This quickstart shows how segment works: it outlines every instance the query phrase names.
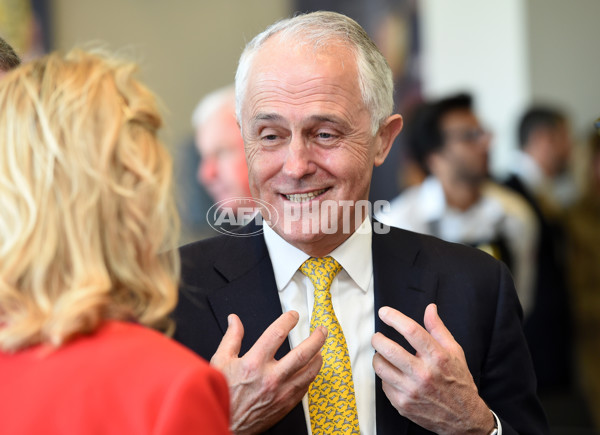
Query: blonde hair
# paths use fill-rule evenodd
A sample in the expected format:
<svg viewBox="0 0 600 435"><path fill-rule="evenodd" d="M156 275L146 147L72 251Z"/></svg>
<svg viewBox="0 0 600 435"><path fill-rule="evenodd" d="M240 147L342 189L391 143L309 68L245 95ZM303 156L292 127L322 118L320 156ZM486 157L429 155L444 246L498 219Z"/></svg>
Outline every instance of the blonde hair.
<svg viewBox="0 0 600 435"><path fill-rule="evenodd" d="M153 94L134 78L136 65L103 54L74 50L64 55L55 53L17 68L0 81L0 349L11 352L40 342L59 346L78 335L93 332L105 318L133 320L162 330L169 324L167 316L176 304L179 260L176 248L179 226L171 190L172 168L170 155L156 137L162 123Z"/></svg>

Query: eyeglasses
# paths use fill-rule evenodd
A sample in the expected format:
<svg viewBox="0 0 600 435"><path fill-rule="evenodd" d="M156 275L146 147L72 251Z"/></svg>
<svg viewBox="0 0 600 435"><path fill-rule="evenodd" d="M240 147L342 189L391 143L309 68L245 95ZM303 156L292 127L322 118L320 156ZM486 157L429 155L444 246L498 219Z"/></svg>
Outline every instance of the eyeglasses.
<svg viewBox="0 0 600 435"><path fill-rule="evenodd" d="M484 138L486 139L490 136L490 132L484 129L480 128L469 128L471 129L450 130L443 132L443 136L446 141L455 141L467 143L472 144L481 142Z"/></svg>

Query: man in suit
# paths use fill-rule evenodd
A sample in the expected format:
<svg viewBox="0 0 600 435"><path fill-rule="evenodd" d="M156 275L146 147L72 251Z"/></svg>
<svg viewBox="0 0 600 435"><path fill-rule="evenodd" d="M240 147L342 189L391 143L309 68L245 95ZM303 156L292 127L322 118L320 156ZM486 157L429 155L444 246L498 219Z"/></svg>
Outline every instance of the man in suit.
<svg viewBox="0 0 600 435"><path fill-rule="evenodd" d="M568 123L565 115L556 109L544 106L536 106L528 109L521 118L518 129L519 145L515 163L509 176L505 181L505 185L521 195L531 205L540 229L540 234L536 251L536 280L532 313L524 323L524 330L532 356L540 393L547 393L568 388L571 382L572 330L565 266L564 249L564 229L557 210L558 208L549 192L553 180L566 171L572 145L569 135Z"/></svg>
<svg viewBox="0 0 600 435"><path fill-rule="evenodd" d="M307 434L342 432L336 422L329 432L320 430L318 419L337 413L337 401L315 415L313 406L337 384L324 382L322 394L309 384L338 363L329 361L330 339L340 339L339 326L308 326L317 317L320 295L304 266L313 261L335 261L341 269L329 284L333 308L345 339L338 359L351 361L351 380L345 370L342 391L335 392L354 422L348 433L382 434L471 433L547 433L545 418L534 392L535 379L520 324L521 310L507 268L483 252L372 222L366 204L373 167L382 164L403 122L393 111L391 71L382 55L357 22L334 12L316 12L280 21L253 39L242 53L236 76L237 114L245 144L252 195L270 208L272 218L262 234L246 238L257 230L255 221L243 228L237 236L223 236L182 247L182 294L175 316L178 325L175 338L205 357L225 373L230 387L234 433Z"/></svg>

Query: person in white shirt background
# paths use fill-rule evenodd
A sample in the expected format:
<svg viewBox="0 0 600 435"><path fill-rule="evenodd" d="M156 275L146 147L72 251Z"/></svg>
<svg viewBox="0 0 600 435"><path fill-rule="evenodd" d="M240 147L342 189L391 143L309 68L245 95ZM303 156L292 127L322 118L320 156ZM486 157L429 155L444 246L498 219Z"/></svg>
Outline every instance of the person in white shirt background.
<svg viewBox="0 0 600 435"><path fill-rule="evenodd" d="M407 144L411 155L428 176L420 185L409 187L391 202L390 209L377 214L377 219L386 224L435 236L448 241L466 244L482 249L508 265L513 274L517 292L526 317L532 307L535 264L535 251L538 229L533 212L527 203L518 195L492 181L489 176L488 159L491 142L491 134L483 128L474 111L472 97L467 94L457 94L424 104L416 109L408 126Z"/></svg>

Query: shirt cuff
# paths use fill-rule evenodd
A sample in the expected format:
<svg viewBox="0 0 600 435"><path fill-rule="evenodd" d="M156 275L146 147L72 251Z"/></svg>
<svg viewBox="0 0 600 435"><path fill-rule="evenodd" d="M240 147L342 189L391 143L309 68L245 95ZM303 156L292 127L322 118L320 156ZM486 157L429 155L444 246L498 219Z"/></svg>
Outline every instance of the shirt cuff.
<svg viewBox="0 0 600 435"><path fill-rule="evenodd" d="M494 417L497 427L497 435L502 435L502 427L500 419L498 417L494 411L490 410L492 413Z"/></svg>

